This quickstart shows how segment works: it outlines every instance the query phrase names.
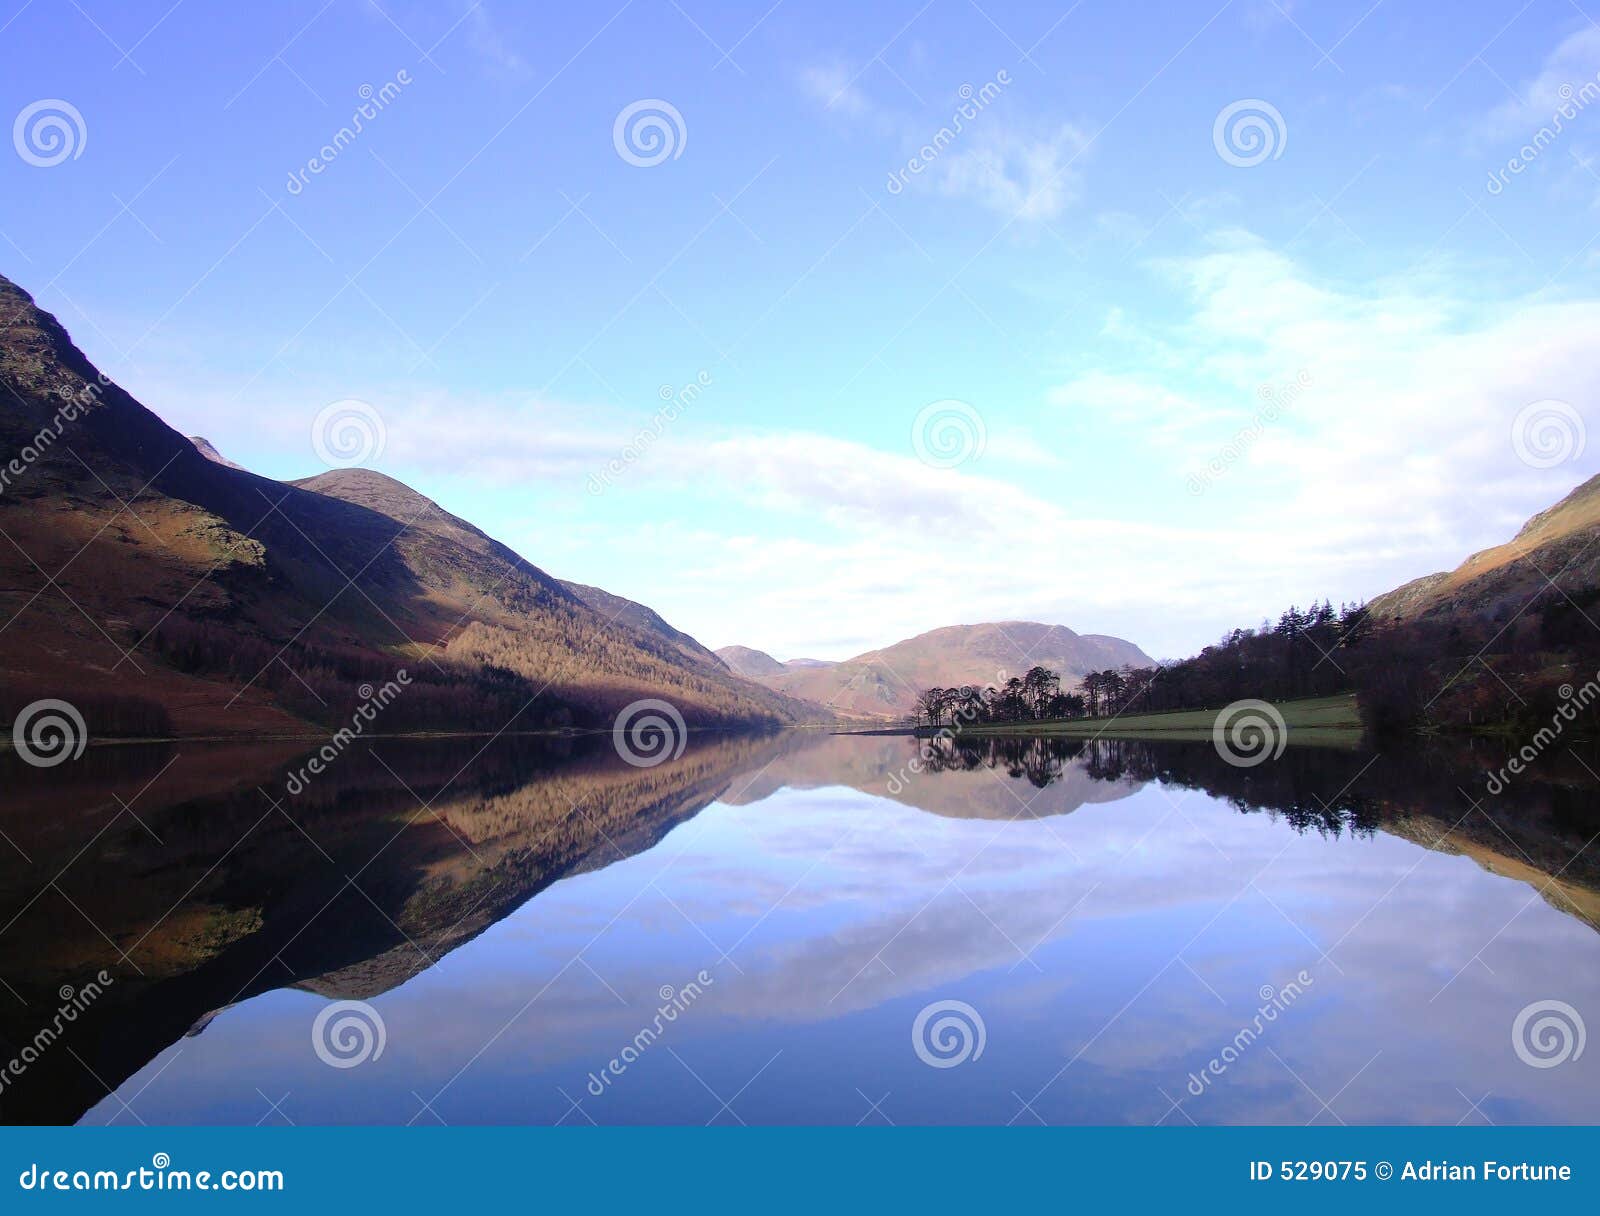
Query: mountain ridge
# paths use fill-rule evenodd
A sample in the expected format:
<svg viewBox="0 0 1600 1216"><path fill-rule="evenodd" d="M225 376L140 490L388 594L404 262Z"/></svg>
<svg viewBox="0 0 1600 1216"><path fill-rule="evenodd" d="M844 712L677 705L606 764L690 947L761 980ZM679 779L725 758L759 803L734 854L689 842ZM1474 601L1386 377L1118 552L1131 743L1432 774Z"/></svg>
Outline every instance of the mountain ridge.
<svg viewBox="0 0 1600 1216"><path fill-rule="evenodd" d="M877 718L897 718L911 714L916 693L929 686L997 684L1038 664L1059 672L1068 688L1090 671L1127 665L1150 666L1155 662L1131 641L1103 634L1079 634L1065 626L1028 621L1011 620L939 627L836 663L814 666L781 663L781 671L762 670L760 660L777 663L769 654L746 647L724 647L718 652L726 659L730 650L760 657L744 672L751 678L787 694L827 706L837 712Z"/></svg>
<svg viewBox="0 0 1600 1216"><path fill-rule="evenodd" d="M1513 608L1520 609L1550 588L1565 594L1587 594L1600 584L1600 477L1600 473L1580 483L1554 504L1530 517L1511 540L1471 554L1456 569L1423 575L1372 599L1367 607L1376 621L1392 622L1474 616L1503 620Z"/></svg>
<svg viewBox="0 0 1600 1216"><path fill-rule="evenodd" d="M340 470L282 483L235 466L180 434L94 367L61 325L23 289L0 275L0 442L14 454L0 490L3 717L40 698L67 698L90 720L90 735L303 733L307 722L346 722L366 689L410 668L406 694L384 710L383 729L489 729L607 724L620 707L651 695L672 701L691 725L779 725L826 715L740 676L642 605L558 579L408 486L370 470Z"/></svg>

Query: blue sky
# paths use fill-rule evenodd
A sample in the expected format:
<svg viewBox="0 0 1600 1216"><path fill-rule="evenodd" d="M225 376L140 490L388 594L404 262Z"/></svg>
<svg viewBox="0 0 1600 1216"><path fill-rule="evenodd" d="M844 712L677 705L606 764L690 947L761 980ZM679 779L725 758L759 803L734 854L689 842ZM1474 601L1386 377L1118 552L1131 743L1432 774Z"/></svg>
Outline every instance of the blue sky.
<svg viewBox="0 0 1600 1216"><path fill-rule="evenodd" d="M0 12L0 116L13 118L13 153L0 157L0 269L59 315L91 358L174 425L260 472L289 479L324 470L329 405L352 400L366 462L415 486L555 573L643 600L704 641L835 659L943 624L1024 617L1130 637L1152 654L1175 657L1295 600L1365 598L1497 541L1596 469L1584 430L1600 379L1600 93L1600 27L1572 0L1501 3L1214 3L1050 5L942 0L862 5L639 0L554 9L470 0L324 0L262 5L13 1ZM665 146L617 118L640 100L665 123ZM364 103L362 130L322 157ZM63 115L64 147L39 121Z"/></svg>

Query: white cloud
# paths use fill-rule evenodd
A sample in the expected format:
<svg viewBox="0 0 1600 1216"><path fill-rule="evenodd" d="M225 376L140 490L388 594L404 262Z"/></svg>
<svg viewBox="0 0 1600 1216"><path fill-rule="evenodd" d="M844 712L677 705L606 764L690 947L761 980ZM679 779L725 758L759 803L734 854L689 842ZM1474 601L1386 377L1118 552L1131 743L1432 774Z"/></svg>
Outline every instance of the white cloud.
<svg viewBox="0 0 1600 1216"><path fill-rule="evenodd" d="M710 644L741 642L781 654L841 658L944 624L1027 617L1130 638L1155 655L1187 654L1232 625L1249 624L1293 599L1368 597L1501 540L1583 478L1594 462L1535 471L1516 459L1510 423L1527 402L1556 397L1593 418L1600 377L1593 355L1600 301L1539 295L1474 307L1466 291L1396 282L1356 290L1316 275L1246 233L1227 232L1198 255L1153 264L1171 288L1157 324L1129 305L1113 308L1089 362L1049 393L1037 443L1002 413L993 419L987 454L952 471L922 465L906 440L892 448L808 431L762 431L725 421L748 415L735 404L679 418L596 500L583 484L646 425L655 401L625 413L515 395L472 397L397 386L296 386L293 410L263 386L232 427L199 385L148 395L180 429L208 434L225 453L250 464L262 447L300 474L316 471L307 428L324 401L356 394L378 406L388 428L383 466L450 507L458 490L480 491L473 521L544 568L643 600ZM1188 494L1185 480L1262 413L1262 386L1295 383L1303 371L1308 388L1262 428L1203 496ZM862 401L863 419L892 407Z"/></svg>
<svg viewBox="0 0 1600 1216"><path fill-rule="evenodd" d="M798 78L805 93L826 111L845 114L900 145L898 156L915 158L921 167L908 174L900 164L893 167L911 184L927 184L946 196L974 201L1009 220L1048 222L1080 196L1082 179L1074 164L1091 144L1086 132L1072 123L1018 122L988 108L963 120L951 119L939 134L953 139L947 145L934 139L940 121L899 112L871 98L861 84L863 74L836 60L805 67Z"/></svg>
<svg viewBox="0 0 1600 1216"><path fill-rule="evenodd" d="M1088 146L1088 135L1070 123L1039 133L1004 127L997 120L967 137L967 142L942 157L934 166L935 179L944 194L974 200L1005 218L1045 221L1055 217L1080 195L1081 180L1074 164Z"/></svg>
<svg viewBox="0 0 1600 1216"><path fill-rule="evenodd" d="M866 115L876 109L856 83L860 73L851 70L843 61L835 60L827 63L809 66L801 70L799 78L804 91L825 109L852 115Z"/></svg>
<svg viewBox="0 0 1600 1216"><path fill-rule="evenodd" d="M1518 89L1516 96L1501 103L1484 120L1480 134L1491 139L1512 138L1520 141L1548 123L1563 105L1581 104L1575 98L1576 91L1600 78L1600 29L1588 25L1563 41L1547 58L1537 75Z"/></svg>

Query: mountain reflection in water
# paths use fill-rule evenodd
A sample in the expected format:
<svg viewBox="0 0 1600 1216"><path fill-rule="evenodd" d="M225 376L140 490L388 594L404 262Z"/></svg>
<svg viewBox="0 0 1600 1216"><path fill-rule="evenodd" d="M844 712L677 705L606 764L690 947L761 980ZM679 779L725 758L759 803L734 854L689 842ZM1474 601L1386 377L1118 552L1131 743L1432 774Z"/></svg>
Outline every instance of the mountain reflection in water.
<svg viewBox="0 0 1600 1216"><path fill-rule="evenodd" d="M649 769L624 765L605 738L378 740L351 750L295 797L284 789L304 750L288 744L95 747L75 764L35 771L4 755L0 893L0 1055L14 1059L101 970L112 981L0 1091L0 1114L9 1122L406 1122L857 1122L1155 1122L1454 1121L1477 1107L1497 1122L1600 1119L1595 1053L1546 1070L1527 1067L1512 1050L1510 1026L1521 1008L1543 998L1600 1010L1600 860L1586 847L1600 829L1590 757L1549 754L1521 784L1484 801L1482 774L1497 758L1462 746L1389 755L1298 747L1252 769L1227 765L1208 744L994 738L961 742L794 732L762 737L696 737L683 755ZM955 1068L928 1068L911 1046L917 1013L938 1000L962 1000L984 1018L985 1052ZM385 1051L356 1068L329 1068L313 1051L312 1023L336 999L370 1002L384 1023ZM1258 1045L1195 1096L1186 1084L1256 1013L1261 997L1304 970L1313 982ZM597 1096L591 1079L703 971L702 991Z"/></svg>

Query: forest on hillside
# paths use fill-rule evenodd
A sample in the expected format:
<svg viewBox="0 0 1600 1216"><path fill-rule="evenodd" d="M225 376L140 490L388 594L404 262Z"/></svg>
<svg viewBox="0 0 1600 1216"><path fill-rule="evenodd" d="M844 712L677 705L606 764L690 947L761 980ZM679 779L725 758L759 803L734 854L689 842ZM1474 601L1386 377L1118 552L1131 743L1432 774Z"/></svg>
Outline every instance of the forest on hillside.
<svg viewBox="0 0 1600 1216"><path fill-rule="evenodd" d="M1174 662L1087 672L1073 686L1058 673L1040 666L992 685L925 689L916 700L916 721L934 727L1111 717L1127 714L1218 708L1245 697L1279 701L1353 693L1369 733L1377 738L1433 730L1516 730L1539 727L1577 696L1582 700L1579 733L1595 733L1596 703L1581 696L1582 687L1600 679L1599 591L1576 598L1553 587L1508 622L1451 617L1394 623L1375 619L1365 604L1293 606L1254 629L1235 629L1194 656Z"/></svg>

